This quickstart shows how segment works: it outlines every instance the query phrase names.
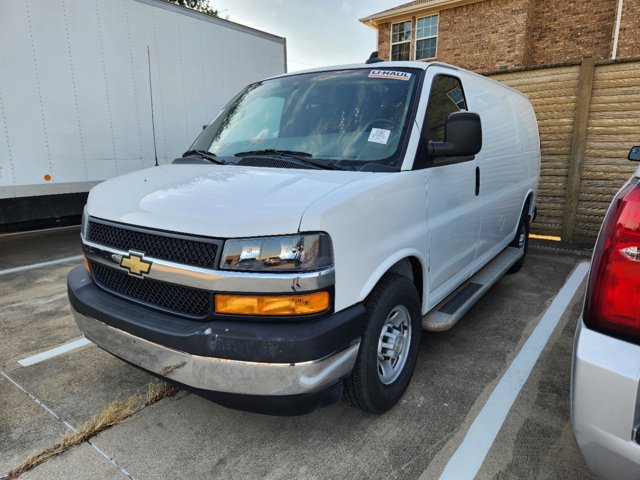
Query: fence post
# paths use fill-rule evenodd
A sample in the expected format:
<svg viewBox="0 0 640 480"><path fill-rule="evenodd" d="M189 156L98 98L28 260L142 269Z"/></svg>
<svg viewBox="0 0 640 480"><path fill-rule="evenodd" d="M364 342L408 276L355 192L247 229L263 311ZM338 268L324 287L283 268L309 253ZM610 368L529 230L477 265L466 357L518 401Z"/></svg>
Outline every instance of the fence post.
<svg viewBox="0 0 640 480"><path fill-rule="evenodd" d="M581 184L582 167L586 143L588 122L591 103L593 79L595 64L593 58L584 58L581 63L579 77L571 148L569 160L569 166L566 191L566 198L562 229L562 241L572 243L575 239L575 230L577 219L578 201Z"/></svg>

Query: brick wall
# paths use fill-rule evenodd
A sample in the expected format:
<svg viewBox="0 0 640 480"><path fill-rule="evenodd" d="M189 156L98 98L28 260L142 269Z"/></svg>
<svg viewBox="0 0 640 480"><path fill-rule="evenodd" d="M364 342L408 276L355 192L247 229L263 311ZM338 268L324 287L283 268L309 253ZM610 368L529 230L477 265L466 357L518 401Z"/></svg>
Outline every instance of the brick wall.
<svg viewBox="0 0 640 480"><path fill-rule="evenodd" d="M592 56L596 61L610 59L617 4L617 0L599 0L595 1L575 0L534 0L533 24L531 34L531 65L560 63Z"/></svg>
<svg viewBox="0 0 640 480"><path fill-rule="evenodd" d="M526 54L526 40L529 0L489 0L484 2L475 3L460 7L441 11L439 21L438 60L476 71L483 71L513 68L523 65Z"/></svg>
<svg viewBox="0 0 640 480"><path fill-rule="evenodd" d="M640 0L624 0L618 43L618 47L617 58L635 58L640 57Z"/></svg>
<svg viewBox="0 0 640 480"><path fill-rule="evenodd" d="M390 57L390 29L391 24L388 22L387 23L381 24L378 28L378 47L379 57L389 61Z"/></svg>
<svg viewBox="0 0 640 480"><path fill-rule="evenodd" d="M390 55L390 29L392 23L412 19L415 33L415 19L423 16L439 13L437 60L449 63L480 72L488 72L530 66L578 61L586 57L592 57L596 60L610 59L618 0L485 0L437 12L430 10L392 18L379 26L379 38L378 49L382 58L388 59ZM637 58L640 54L640 0L625 0L619 43L618 58ZM411 47L413 56L414 44L412 40Z"/></svg>

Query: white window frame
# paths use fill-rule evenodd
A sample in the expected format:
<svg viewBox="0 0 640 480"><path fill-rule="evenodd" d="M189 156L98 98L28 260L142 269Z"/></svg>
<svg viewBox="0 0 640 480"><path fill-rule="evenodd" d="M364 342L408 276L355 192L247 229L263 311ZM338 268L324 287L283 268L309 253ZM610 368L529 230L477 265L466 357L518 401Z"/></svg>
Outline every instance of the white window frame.
<svg viewBox="0 0 640 480"><path fill-rule="evenodd" d="M438 47L439 25L440 27L439 18L439 14L437 13L432 15L428 15L424 17L417 18L416 20L415 35L413 35L414 43L414 59L417 61L421 61L432 60L437 58ZM436 34L434 35L423 37L418 38L418 22L423 19L429 18L431 17L437 17L437 21ZM435 50L435 54L433 57L418 59L417 56L418 51L417 46L417 42L420 40L424 40L434 38L436 39Z"/></svg>
<svg viewBox="0 0 640 480"><path fill-rule="evenodd" d="M393 46L402 44L407 43L409 44L409 57L407 61L411 61L411 43L414 36L413 27L413 23L412 19L404 20L403 21L397 22L391 24L390 33L390 43L389 60L392 61L393 59ZM398 42L393 42L393 33L394 35L393 29L394 25L404 24L409 23L410 27L409 38L410 39Z"/></svg>

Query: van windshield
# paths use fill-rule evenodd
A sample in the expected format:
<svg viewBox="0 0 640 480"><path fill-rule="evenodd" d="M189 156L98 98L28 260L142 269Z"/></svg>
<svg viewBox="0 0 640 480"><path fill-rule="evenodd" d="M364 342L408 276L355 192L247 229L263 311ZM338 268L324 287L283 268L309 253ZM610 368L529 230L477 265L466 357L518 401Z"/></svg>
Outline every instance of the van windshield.
<svg viewBox="0 0 640 480"><path fill-rule="evenodd" d="M236 163L247 156L290 154L309 159L319 165L323 161L334 168L365 169L372 164L380 164L397 170L401 166L403 151L410 124L411 111L420 69L378 69L372 68L300 74L260 82L250 85L230 102L196 140L190 149L211 153L229 163Z"/></svg>

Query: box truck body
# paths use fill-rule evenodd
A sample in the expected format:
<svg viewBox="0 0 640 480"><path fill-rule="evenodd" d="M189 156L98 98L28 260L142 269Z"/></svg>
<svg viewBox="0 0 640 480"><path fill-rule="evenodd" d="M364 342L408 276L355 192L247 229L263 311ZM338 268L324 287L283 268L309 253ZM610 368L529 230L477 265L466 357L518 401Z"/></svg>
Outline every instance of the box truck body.
<svg viewBox="0 0 640 480"><path fill-rule="evenodd" d="M0 226L55 217L80 214L89 188L103 180L154 165L156 152L159 165L168 163L187 149L205 125L211 121L231 97L247 84L259 79L283 73L286 69L286 39L158 0L116 0L105 2L35 0L27 2L1 2L0 14ZM153 134L152 114L155 125L155 150Z"/></svg>

